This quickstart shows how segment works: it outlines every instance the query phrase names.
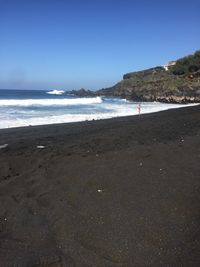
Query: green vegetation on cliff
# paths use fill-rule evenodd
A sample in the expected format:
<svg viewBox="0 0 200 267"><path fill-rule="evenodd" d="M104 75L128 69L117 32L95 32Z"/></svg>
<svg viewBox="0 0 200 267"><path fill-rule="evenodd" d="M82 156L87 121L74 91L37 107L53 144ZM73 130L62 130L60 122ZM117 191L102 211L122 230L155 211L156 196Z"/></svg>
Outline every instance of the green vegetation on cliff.
<svg viewBox="0 0 200 267"><path fill-rule="evenodd" d="M195 72L198 72L196 71L200 70L200 50L194 53L194 55L190 55L186 57L182 58L178 60L177 60L175 65L171 67L170 71L175 75L179 75L188 74Z"/></svg>

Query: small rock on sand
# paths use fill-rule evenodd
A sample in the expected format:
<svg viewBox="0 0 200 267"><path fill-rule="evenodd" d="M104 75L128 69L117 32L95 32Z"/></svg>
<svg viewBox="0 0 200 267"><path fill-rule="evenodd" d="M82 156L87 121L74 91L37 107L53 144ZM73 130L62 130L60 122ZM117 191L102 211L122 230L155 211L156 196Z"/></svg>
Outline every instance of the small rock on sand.
<svg viewBox="0 0 200 267"><path fill-rule="evenodd" d="M37 148L40 149L44 149L45 147L46 146L38 145Z"/></svg>
<svg viewBox="0 0 200 267"><path fill-rule="evenodd" d="M2 144L4 145L0 145L0 149L4 149L4 148L8 147L8 144Z"/></svg>

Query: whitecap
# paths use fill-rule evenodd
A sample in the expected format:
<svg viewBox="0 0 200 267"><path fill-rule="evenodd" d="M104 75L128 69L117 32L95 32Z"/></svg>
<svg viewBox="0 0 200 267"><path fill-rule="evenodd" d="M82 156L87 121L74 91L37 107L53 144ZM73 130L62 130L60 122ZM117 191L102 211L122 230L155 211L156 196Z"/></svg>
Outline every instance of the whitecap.
<svg viewBox="0 0 200 267"><path fill-rule="evenodd" d="M48 91L47 94L60 95L61 95L66 92L63 90L51 90L53 91Z"/></svg>
<svg viewBox="0 0 200 267"><path fill-rule="evenodd" d="M93 98L77 98L71 99L67 98L59 99L14 99L0 100L0 106L21 106L25 107L30 106L50 106L55 105L59 106L76 105L80 105L97 104L102 103L102 99L100 97L97 97Z"/></svg>

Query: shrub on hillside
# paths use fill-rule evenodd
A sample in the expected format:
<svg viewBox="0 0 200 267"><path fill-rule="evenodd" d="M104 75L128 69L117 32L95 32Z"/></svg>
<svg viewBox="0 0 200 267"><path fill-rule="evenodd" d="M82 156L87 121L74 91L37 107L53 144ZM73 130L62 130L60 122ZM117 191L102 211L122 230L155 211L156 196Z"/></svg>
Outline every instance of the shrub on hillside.
<svg viewBox="0 0 200 267"><path fill-rule="evenodd" d="M175 65L171 67L170 71L174 74L177 75L189 74L189 73L198 71L200 68L200 50L197 51L193 54L195 55L190 55L186 57L182 58L178 60L177 60Z"/></svg>

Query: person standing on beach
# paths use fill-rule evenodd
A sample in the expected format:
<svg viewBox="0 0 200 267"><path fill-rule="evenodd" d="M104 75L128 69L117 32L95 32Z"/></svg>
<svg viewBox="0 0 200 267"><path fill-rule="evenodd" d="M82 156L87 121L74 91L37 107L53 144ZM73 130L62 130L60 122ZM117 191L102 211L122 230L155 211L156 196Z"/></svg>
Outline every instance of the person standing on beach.
<svg viewBox="0 0 200 267"><path fill-rule="evenodd" d="M138 112L138 114L141 114L141 103L139 103L137 108Z"/></svg>

